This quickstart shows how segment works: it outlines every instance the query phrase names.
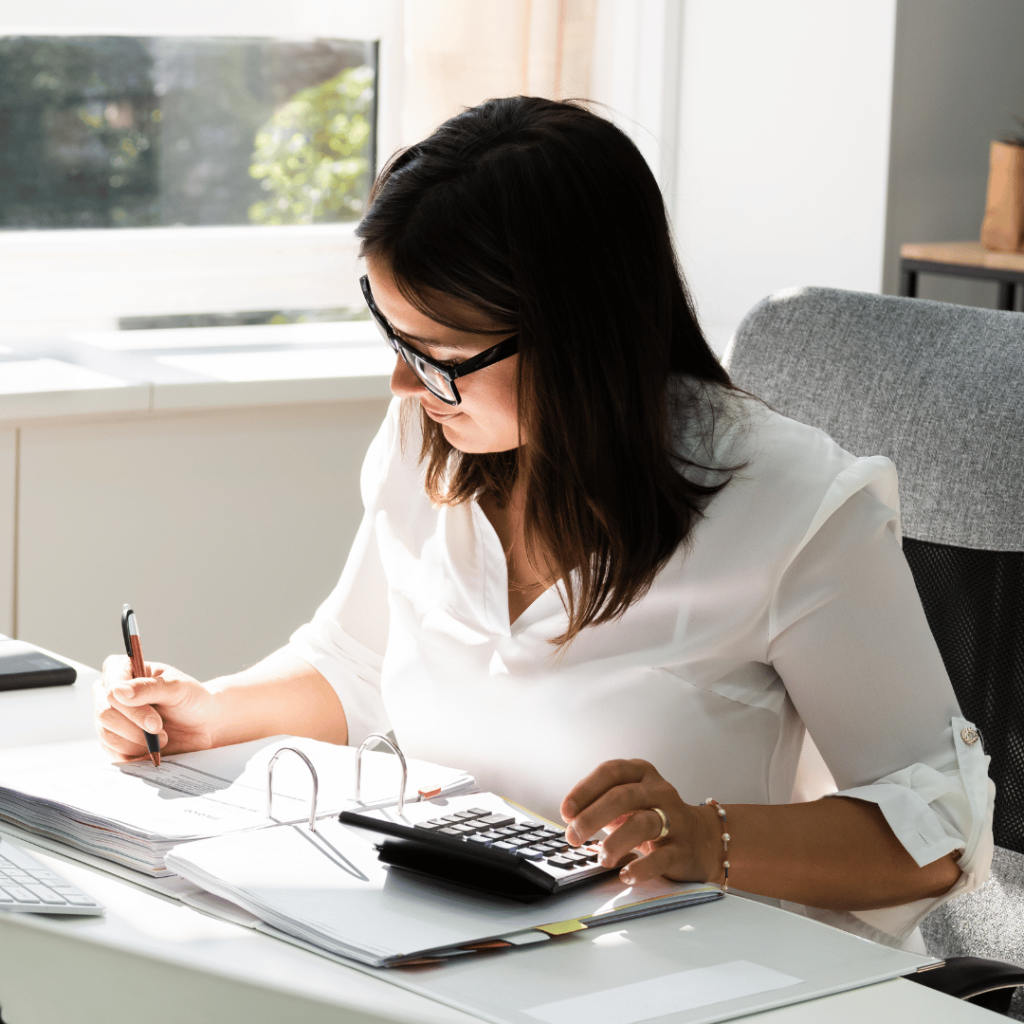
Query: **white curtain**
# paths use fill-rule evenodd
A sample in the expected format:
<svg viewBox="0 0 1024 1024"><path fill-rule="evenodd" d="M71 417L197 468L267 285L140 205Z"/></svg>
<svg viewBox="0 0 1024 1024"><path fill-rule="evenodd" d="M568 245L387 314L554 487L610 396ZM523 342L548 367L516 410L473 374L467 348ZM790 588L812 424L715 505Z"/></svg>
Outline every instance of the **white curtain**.
<svg viewBox="0 0 1024 1024"><path fill-rule="evenodd" d="M413 143L462 109L489 98L519 94L538 95L553 98L589 98L591 87L591 70L597 0L406 0L404 12L404 51L402 121L402 144Z"/></svg>

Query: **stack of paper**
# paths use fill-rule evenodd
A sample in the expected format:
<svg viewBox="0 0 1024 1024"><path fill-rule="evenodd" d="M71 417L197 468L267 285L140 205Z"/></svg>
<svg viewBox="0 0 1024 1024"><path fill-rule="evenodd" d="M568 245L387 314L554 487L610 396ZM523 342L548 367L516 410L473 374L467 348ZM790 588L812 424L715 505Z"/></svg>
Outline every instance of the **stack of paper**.
<svg viewBox="0 0 1024 1024"><path fill-rule="evenodd" d="M354 749L303 738L280 736L204 751L164 757L160 769L145 761L4 773L0 780L0 819L25 830L158 877L170 874L164 862L169 851L179 843L263 828L281 822L308 820L312 787L310 772L298 756L285 752L274 766L273 820L266 816L267 765L282 746L302 749L318 771L319 786L318 815L336 815L345 808L389 806L397 802L400 776L399 762L392 753L368 751L363 754L361 802L354 801ZM406 800L418 800L418 790L454 793L473 788L473 778L461 771L410 759Z"/></svg>
<svg viewBox="0 0 1024 1024"><path fill-rule="evenodd" d="M629 889L613 874L595 885L528 904L472 892L380 864L372 837L330 819L318 823L316 833L304 825L282 826L244 835L230 835L177 847L166 863L186 880L250 912L277 931L309 946L375 966L391 966L425 958L447 958L488 948L522 945L546 940L552 935L586 928L589 924L605 924L721 897L717 887L684 885L660 877ZM478 793L461 800L497 810L505 806L496 795ZM461 808L460 799L436 799L439 815Z"/></svg>

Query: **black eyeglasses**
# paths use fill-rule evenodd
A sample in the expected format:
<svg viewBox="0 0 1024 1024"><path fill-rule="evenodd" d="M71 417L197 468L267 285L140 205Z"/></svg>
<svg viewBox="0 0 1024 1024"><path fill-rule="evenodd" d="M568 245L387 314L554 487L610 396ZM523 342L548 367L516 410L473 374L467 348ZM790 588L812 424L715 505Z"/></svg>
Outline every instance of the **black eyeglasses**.
<svg viewBox="0 0 1024 1024"><path fill-rule="evenodd" d="M519 342L518 335L513 335L481 353L453 365L446 365L421 353L397 336L375 303L367 276L363 275L360 280L363 296L379 331L395 352L399 354L421 382L433 395L449 405L458 406L462 400L455 383L456 379L477 371L511 356L518 351Z"/></svg>

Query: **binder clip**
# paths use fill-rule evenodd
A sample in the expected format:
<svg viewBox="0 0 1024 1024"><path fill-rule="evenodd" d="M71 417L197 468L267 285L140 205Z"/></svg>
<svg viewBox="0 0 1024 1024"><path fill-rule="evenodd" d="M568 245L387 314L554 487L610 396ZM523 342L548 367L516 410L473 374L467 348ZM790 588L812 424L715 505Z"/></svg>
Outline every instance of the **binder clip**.
<svg viewBox="0 0 1024 1024"><path fill-rule="evenodd" d="M310 759L301 751L293 747L282 747L276 751L268 764L267 771L267 787L266 816L272 819L272 809L273 793L272 782L274 765L283 752L291 752L299 756L306 765L311 773L313 785L309 819L309 830L316 832L315 822L318 794L318 778L317 773Z"/></svg>

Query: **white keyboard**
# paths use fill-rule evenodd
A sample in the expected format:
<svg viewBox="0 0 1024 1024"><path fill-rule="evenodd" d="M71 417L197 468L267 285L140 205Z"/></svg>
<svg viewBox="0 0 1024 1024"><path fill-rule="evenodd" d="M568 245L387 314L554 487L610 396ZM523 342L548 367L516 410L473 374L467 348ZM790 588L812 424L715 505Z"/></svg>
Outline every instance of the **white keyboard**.
<svg viewBox="0 0 1024 1024"><path fill-rule="evenodd" d="M52 871L27 852L0 838L0 911L85 915L102 915L105 907L90 896Z"/></svg>

